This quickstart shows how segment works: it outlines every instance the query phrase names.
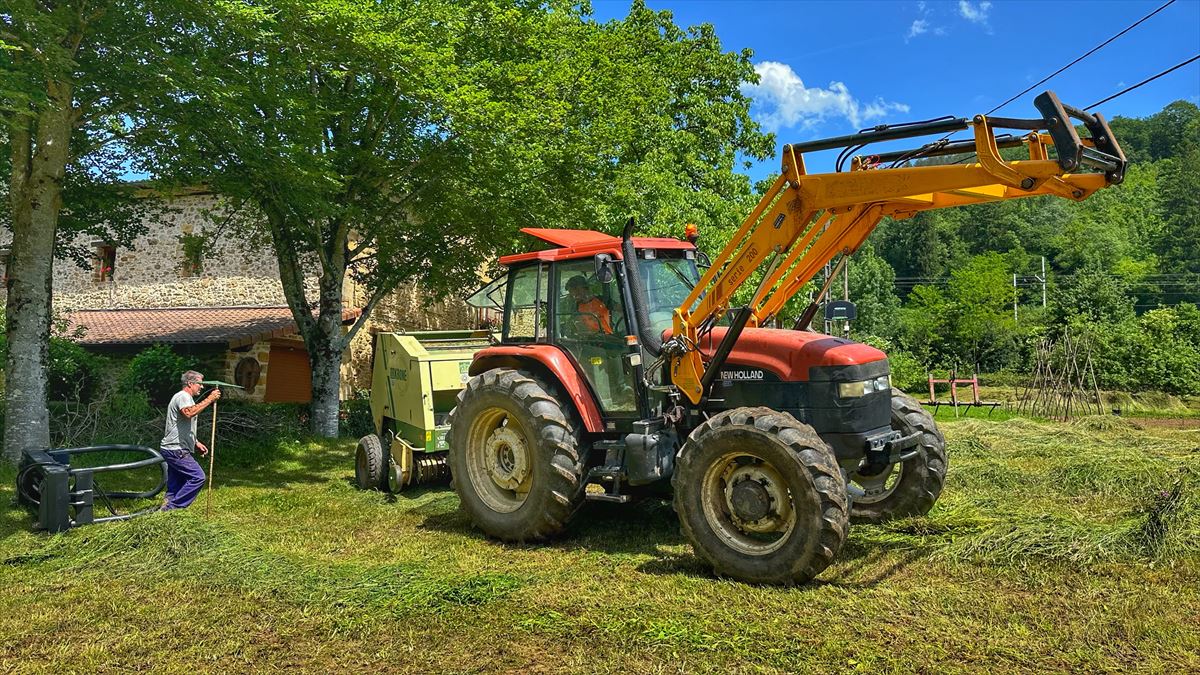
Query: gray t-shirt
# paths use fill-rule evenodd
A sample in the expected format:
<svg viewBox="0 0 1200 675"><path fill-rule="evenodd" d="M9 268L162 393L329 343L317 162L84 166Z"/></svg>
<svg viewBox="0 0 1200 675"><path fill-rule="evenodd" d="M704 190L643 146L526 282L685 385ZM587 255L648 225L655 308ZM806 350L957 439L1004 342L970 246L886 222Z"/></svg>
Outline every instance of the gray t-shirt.
<svg viewBox="0 0 1200 675"><path fill-rule="evenodd" d="M183 409L195 405L194 399L185 391L178 391L170 401L168 408L165 425L165 435L160 445L162 449L181 450L191 453L194 449L196 441L197 417L188 418L182 413Z"/></svg>

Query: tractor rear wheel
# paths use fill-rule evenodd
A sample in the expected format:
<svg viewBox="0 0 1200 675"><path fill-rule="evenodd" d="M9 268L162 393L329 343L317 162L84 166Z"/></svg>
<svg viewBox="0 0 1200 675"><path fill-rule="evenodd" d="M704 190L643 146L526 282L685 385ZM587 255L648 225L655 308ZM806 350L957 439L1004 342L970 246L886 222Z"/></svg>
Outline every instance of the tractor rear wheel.
<svg viewBox="0 0 1200 675"><path fill-rule="evenodd" d="M833 452L811 428L787 414L761 407L733 409L716 415L696 429L683 445L672 481L675 493L674 503L683 531L697 552L712 565L717 574L755 583L792 584L807 582L829 566L846 538L848 527L846 486Z"/></svg>
<svg viewBox="0 0 1200 675"><path fill-rule="evenodd" d="M850 480L867 494L853 499L850 520L855 523L879 523L898 518L928 514L940 495L944 484L948 463L944 437L936 425L931 414L909 395L893 388L891 392L892 411L891 427L906 436L920 431L916 456L906 462L895 464L876 476L862 476L856 473L850 474Z"/></svg>
<svg viewBox="0 0 1200 675"><path fill-rule="evenodd" d="M359 488L366 490L381 490L386 491L388 487L387 480L388 464L381 439L375 433L360 438L356 451L355 472L356 482Z"/></svg>
<svg viewBox="0 0 1200 675"><path fill-rule="evenodd" d="M551 393L552 388L528 372L509 369L494 369L472 378L459 394L457 403L449 418L448 457L454 487L473 523L488 535L507 541L531 541L545 538L561 532L585 498L582 479L584 467L577 428L567 407Z"/></svg>

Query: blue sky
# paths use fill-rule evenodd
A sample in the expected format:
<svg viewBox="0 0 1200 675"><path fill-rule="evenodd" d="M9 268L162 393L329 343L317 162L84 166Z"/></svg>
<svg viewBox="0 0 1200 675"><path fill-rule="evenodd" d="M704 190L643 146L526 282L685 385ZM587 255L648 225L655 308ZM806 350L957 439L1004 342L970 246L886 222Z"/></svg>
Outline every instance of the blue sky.
<svg viewBox="0 0 1200 675"><path fill-rule="evenodd" d="M727 52L749 47L763 82L747 90L754 98L753 116L776 134L778 144L853 133L866 126L949 115L965 117L983 113L1091 49L1163 4L1166 0L1132 1L1025 2L1000 0L812 2L694 0L690 1L646 0L651 8L672 11L677 25L713 24ZM1064 101L1084 107L1200 53L1200 1L1179 0L1099 51L995 113L1015 117L1036 117L1032 98L1049 87ZM1107 117L1150 115L1178 98L1200 103L1200 64L1199 60L1096 109ZM625 16L630 0L593 0L595 17L601 21ZM812 155L807 162L810 171L831 171L837 150ZM774 158L750 170L756 179L779 169ZM904 141L909 148L920 142Z"/></svg>

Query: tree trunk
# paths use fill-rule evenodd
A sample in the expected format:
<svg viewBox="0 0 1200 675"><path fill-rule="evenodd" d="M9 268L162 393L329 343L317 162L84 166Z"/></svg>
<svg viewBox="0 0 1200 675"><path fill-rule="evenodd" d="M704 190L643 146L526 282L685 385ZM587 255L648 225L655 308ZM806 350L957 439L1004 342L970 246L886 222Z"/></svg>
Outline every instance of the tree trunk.
<svg viewBox="0 0 1200 675"><path fill-rule="evenodd" d="M12 175L10 185L13 236L12 257L7 280L6 326L8 344L5 391L4 459L17 463L24 449L49 447L49 417L46 398L47 390L48 343L51 319L53 252L72 125L71 87L51 82L48 86L49 101L34 121L18 119L12 137Z"/></svg>
<svg viewBox="0 0 1200 675"><path fill-rule="evenodd" d="M328 438L338 437L339 429L340 387L340 370L343 352L346 346L342 336L342 276L332 280L329 276L322 278L320 286L320 312L314 328L305 338L312 371L312 399L310 409L311 431L316 435Z"/></svg>

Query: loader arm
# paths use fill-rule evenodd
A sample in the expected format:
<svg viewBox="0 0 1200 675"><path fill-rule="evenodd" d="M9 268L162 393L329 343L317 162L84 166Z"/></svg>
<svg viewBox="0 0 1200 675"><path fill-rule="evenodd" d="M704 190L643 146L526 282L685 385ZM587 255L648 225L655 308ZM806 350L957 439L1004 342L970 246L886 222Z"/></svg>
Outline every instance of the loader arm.
<svg viewBox="0 0 1200 675"><path fill-rule="evenodd" d="M672 337L662 345L672 382L694 405L700 402L743 327L764 324L777 316L787 302L834 257L853 254L884 217L907 218L921 211L1048 194L1079 201L1104 187L1121 182L1127 162L1104 117L1064 105L1049 90L1035 100L1041 119L1018 119L978 116L870 129L854 135L784 146L781 173L674 314ZM857 149L869 143L953 132L972 128L975 139L951 143L940 141L909 151L854 158L848 172L807 174L803 153L840 147ZM762 267L767 267L748 307L736 319L712 359L705 363L698 347L700 336L728 312L735 293ZM974 151L978 159L970 164L900 167L908 159ZM1004 161L999 148L1026 146L1029 159ZM1070 118L1081 120L1091 137L1080 139ZM995 128L1024 129L1024 136L996 135ZM882 168L883 162L894 162L893 168Z"/></svg>

